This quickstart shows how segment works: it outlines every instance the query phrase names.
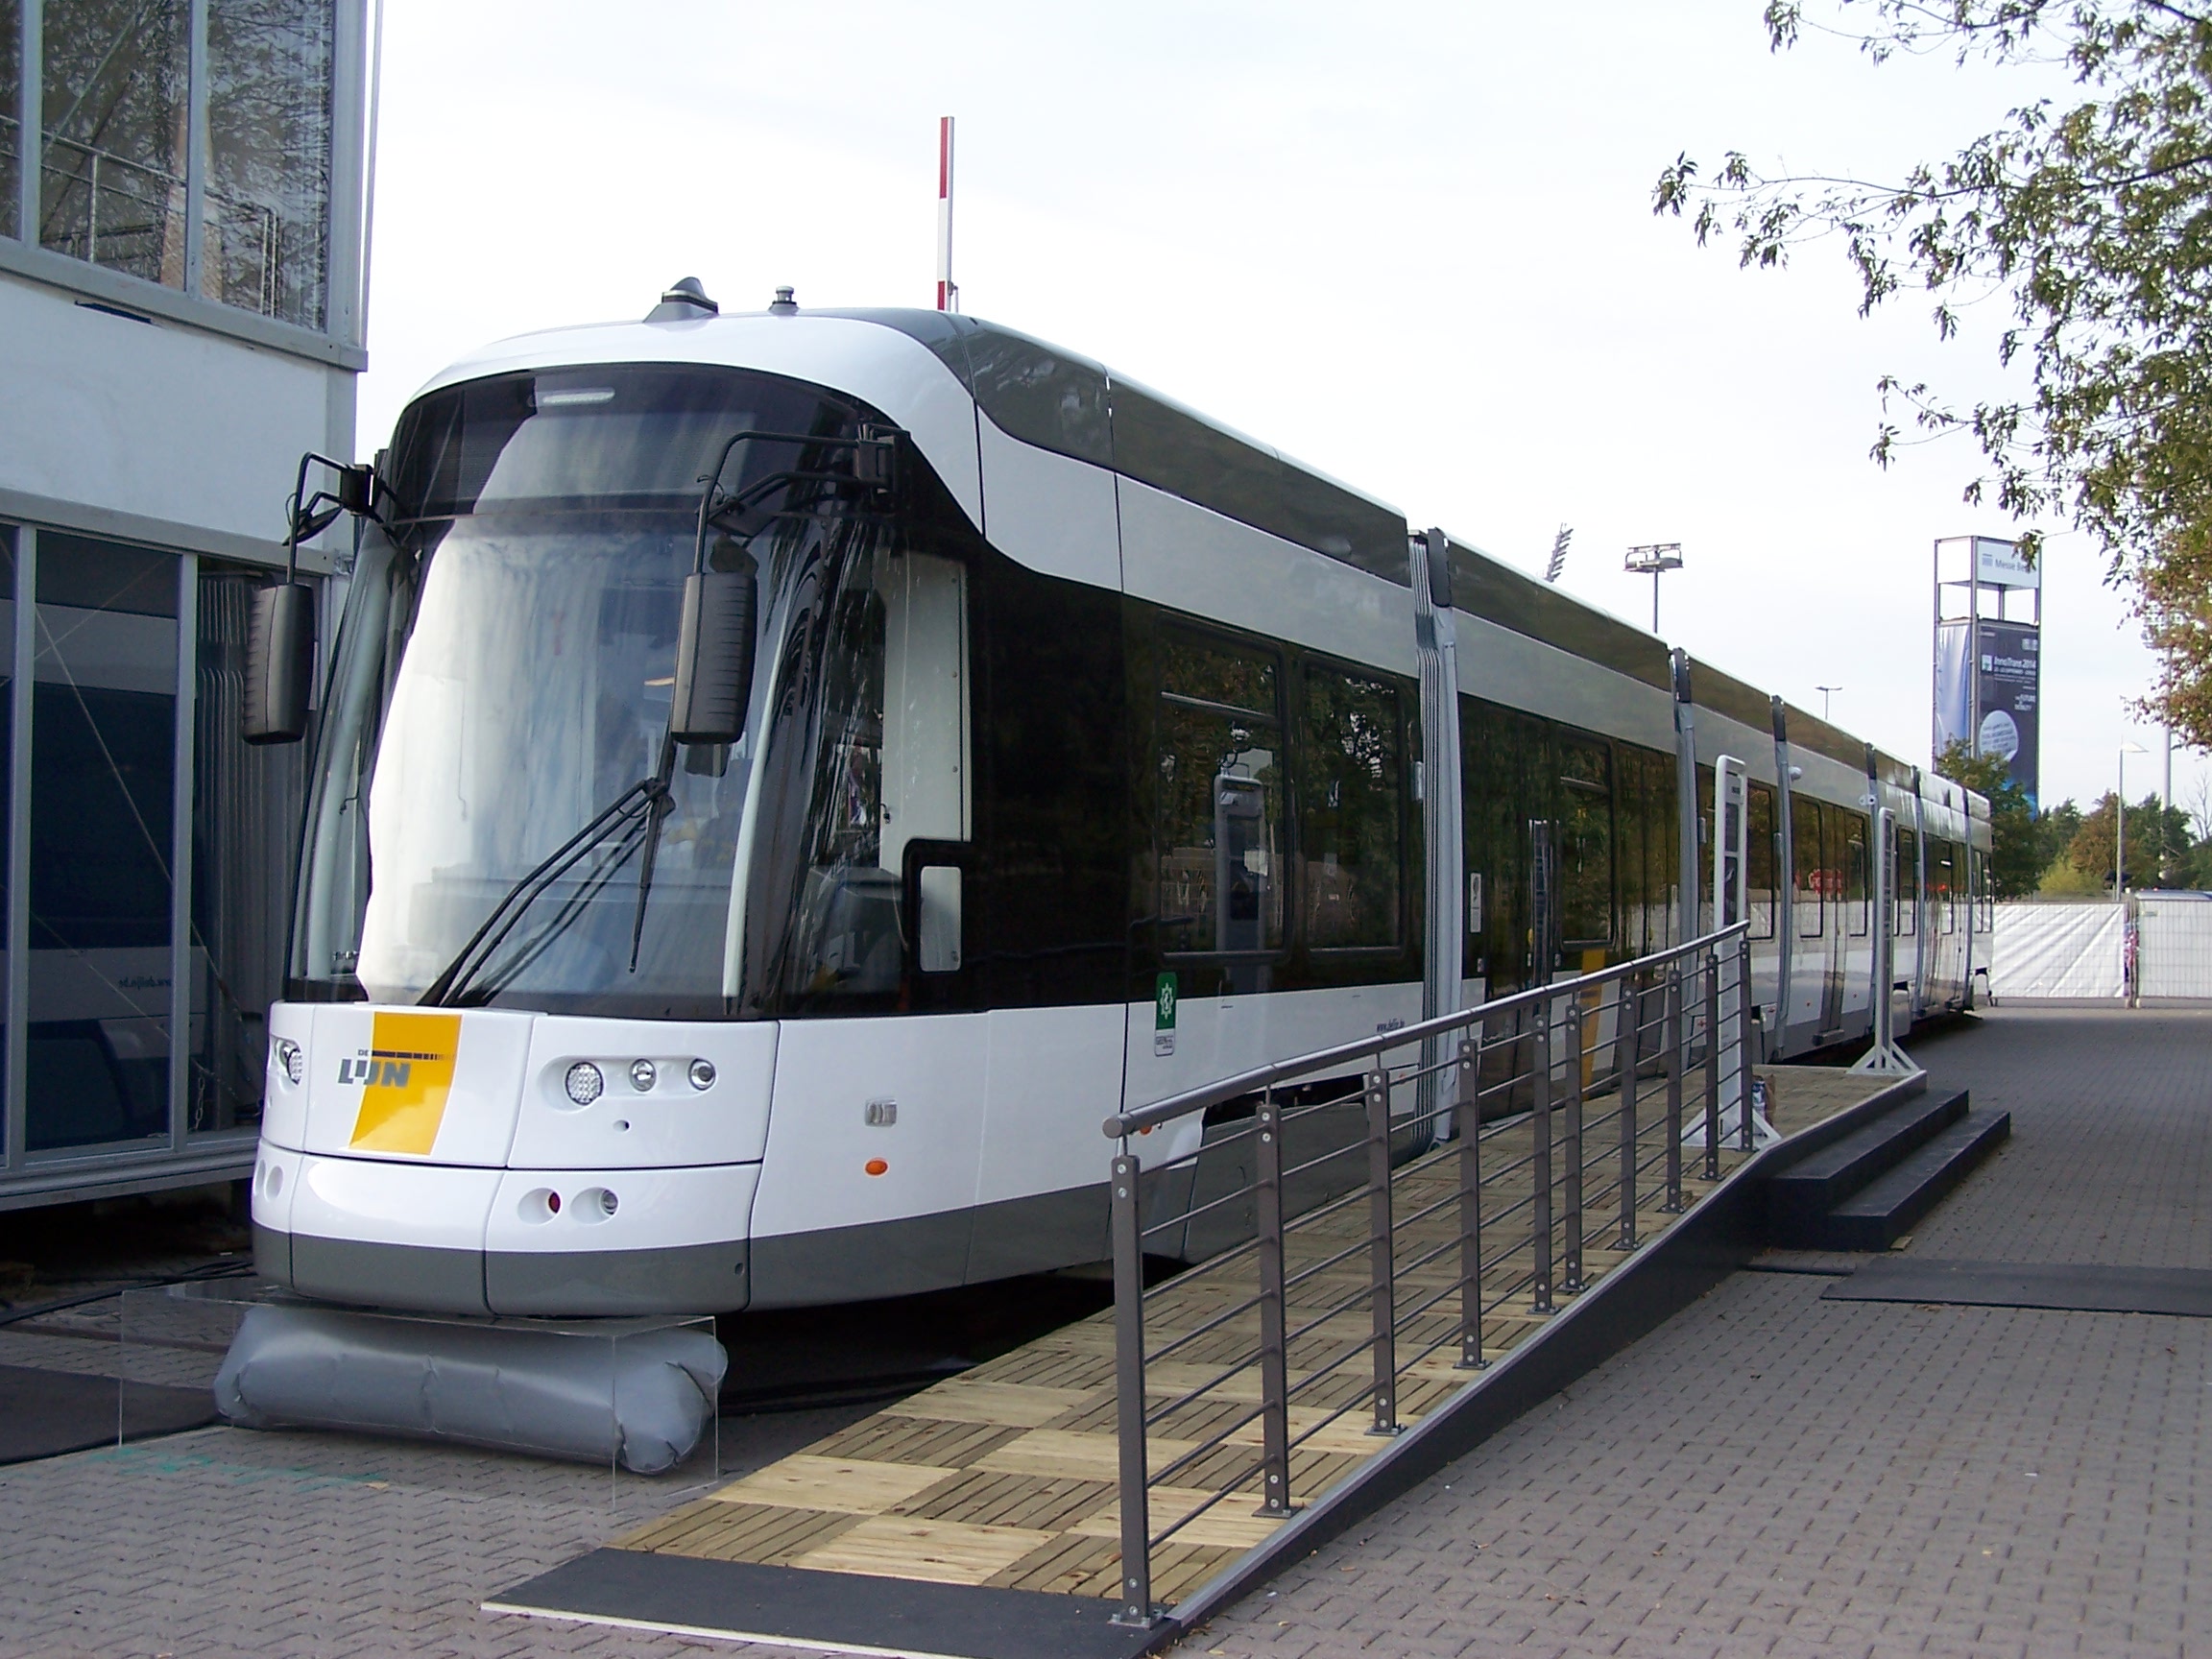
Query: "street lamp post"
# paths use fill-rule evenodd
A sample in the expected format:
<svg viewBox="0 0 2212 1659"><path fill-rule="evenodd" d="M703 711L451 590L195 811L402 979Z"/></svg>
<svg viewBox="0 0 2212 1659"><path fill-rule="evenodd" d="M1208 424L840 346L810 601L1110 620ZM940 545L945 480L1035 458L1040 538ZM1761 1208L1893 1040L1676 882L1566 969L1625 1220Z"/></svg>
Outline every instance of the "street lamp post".
<svg viewBox="0 0 2212 1659"><path fill-rule="evenodd" d="M2116 796L2116 854L2115 899L2124 901L2125 879L2125 760L2128 754L2143 755L2149 752L2130 740L2120 745L2118 753L2118 790Z"/></svg>
<svg viewBox="0 0 2212 1659"><path fill-rule="evenodd" d="M1623 567L1631 573L1651 575L1653 583L1652 633L1659 634L1659 578L1665 572L1681 568L1683 563L1680 542L1631 546L1627 551Z"/></svg>

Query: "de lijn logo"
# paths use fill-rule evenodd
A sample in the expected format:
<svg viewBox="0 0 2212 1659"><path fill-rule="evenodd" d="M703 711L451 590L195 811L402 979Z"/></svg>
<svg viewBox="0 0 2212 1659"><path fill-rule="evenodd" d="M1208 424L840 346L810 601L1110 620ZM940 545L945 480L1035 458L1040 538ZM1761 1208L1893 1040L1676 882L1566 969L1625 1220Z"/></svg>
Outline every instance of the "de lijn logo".
<svg viewBox="0 0 2212 1659"><path fill-rule="evenodd" d="M1178 994L1177 974L1171 971L1159 973L1156 980L1155 1002L1155 1029L1154 1049L1156 1056L1171 1056L1175 1051L1175 1030L1177 1015Z"/></svg>
<svg viewBox="0 0 2212 1659"><path fill-rule="evenodd" d="M453 1077L461 1022L459 1014L375 1013L368 1052L340 1063L340 1083L363 1085L349 1145L351 1149L427 1156L436 1141Z"/></svg>

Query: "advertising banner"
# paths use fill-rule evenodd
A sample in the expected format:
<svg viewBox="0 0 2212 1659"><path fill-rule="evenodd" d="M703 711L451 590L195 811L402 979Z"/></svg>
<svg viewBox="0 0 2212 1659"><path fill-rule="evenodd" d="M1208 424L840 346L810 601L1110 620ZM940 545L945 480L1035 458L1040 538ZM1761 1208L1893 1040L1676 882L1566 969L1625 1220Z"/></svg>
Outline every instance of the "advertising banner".
<svg viewBox="0 0 2212 1659"><path fill-rule="evenodd" d="M1973 742L1971 663L1968 648L1969 623L1964 619L1938 624L1936 637L1935 709L1932 754L1939 756L1952 741Z"/></svg>
<svg viewBox="0 0 2212 1659"><path fill-rule="evenodd" d="M1980 712L1974 746L1978 754L2003 756L2008 762L2008 776L2022 786L2032 806L2038 805L2039 628L2026 622L1981 619L1974 664L1976 683L1972 708Z"/></svg>

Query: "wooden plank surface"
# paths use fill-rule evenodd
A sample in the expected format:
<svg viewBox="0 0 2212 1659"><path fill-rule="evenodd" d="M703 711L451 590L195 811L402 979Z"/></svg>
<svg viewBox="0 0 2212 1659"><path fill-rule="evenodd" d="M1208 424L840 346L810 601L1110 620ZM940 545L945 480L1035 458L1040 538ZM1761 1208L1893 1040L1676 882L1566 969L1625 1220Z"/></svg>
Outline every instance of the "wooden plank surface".
<svg viewBox="0 0 2212 1659"><path fill-rule="evenodd" d="M616 1547L800 1568L1111 1598L1120 1592L1113 1313L1110 1309L914 1395L624 1536ZM1221 1316L1254 1294L1256 1266L1250 1250L1189 1269L1146 1295L1148 1456L1151 1534L1195 1516L1152 1551L1154 1599L1172 1604L1283 1523L1259 1514L1261 1428L1256 1309ZM1296 1335L1289 1357L1292 1498L1303 1504L1352 1476L1388 1442L1372 1434L1367 1205L1358 1201L1286 1233L1286 1323ZM1459 1368L1458 1146L1452 1142L1397 1171L1394 1187L1399 1422L1409 1425L1470 1382ZM1527 1118L1488 1128L1480 1145L1484 1231L1482 1338L1486 1357L1497 1358L1549 1326L1531 1299L1532 1122ZM1622 1265L1619 1096L1611 1092L1585 1100L1582 1126L1585 1287ZM1893 1080L1825 1068L1766 1067L1774 1126L1791 1135L1869 1097ZM1634 1230L1640 1247L1681 1219L1663 1208L1664 1083L1638 1083ZM1555 1185L1551 1265L1555 1308L1566 1308L1563 1186ZM1701 1146L1682 1149L1685 1204L1707 1195ZM1564 1184L1569 1128L1564 1103L1552 1113L1554 1183ZM1685 1078L1685 1126L1701 1122L1701 1074ZM1163 1473L1215 1436L1220 1440L1164 1479ZM1723 1174L1743 1160L1731 1145L1720 1154Z"/></svg>

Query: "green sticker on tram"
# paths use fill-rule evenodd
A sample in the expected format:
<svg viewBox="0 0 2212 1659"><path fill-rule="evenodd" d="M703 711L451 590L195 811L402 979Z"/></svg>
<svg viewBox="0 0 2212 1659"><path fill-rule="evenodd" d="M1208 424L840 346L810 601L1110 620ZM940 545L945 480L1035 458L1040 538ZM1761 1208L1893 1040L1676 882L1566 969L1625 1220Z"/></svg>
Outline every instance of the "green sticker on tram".
<svg viewBox="0 0 2212 1659"><path fill-rule="evenodd" d="M1156 1031L1171 1031L1175 1029L1178 994L1176 974L1170 970L1157 974L1155 998L1156 1012Z"/></svg>

